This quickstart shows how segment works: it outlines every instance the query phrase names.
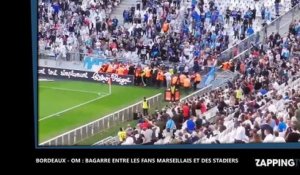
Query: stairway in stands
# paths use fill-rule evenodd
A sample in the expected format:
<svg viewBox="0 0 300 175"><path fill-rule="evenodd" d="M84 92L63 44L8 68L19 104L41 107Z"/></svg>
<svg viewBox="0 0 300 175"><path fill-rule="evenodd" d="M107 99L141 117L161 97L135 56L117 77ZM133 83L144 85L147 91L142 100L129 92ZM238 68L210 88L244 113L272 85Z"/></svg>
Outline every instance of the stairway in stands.
<svg viewBox="0 0 300 175"><path fill-rule="evenodd" d="M122 25L123 23L123 12L126 8L127 10L129 9L133 6L136 7L137 2L140 2L140 0L121 0L121 3L115 8L113 10L110 16L112 18L116 17L118 19L119 23L119 25Z"/></svg>
<svg viewBox="0 0 300 175"><path fill-rule="evenodd" d="M215 75L216 75L214 80L211 83L213 89L217 88L218 87L222 87L222 88L226 86L228 81L232 81L238 74L239 73L234 73L230 71L223 71L219 70L221 71L217 71ZM205 81L200 81L202 82L198 85L198 89L199 87L200 89L205 87L204 82ZM205 76L208 76L206 75L202 77L202 80L205 80Z"/></svg>

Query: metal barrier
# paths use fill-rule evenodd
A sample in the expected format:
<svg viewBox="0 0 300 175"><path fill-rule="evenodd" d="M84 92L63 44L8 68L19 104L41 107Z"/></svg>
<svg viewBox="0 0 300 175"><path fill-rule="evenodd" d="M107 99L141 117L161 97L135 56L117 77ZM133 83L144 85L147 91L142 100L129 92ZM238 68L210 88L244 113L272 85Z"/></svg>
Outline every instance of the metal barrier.
<svg viewBox="0 0 300 175"><path fill-rule="evenodd" d="M102 145L117 145L119 144L119 140L118 136L113 137L111 136L110 136L102 140L99 140L101 141L95 143L94 145L93 143L93 146Z"/></svg>
<svg viewBox="0 0 300 175"><path fill-rule="evenodd" d="M61 60L65 61L82 62L86 56L98 58L104 58L110 61L117 60L123 60L122 58L118 59L116 59L112 57L108 57L104 55L100 54L91 54L76 52L67 52L64 58L62 54L56 54L48 50L40 50L38 54L38 58L41 59L45 59L56 60L60 61Z"/></svg>
<svg viewBox="0 0 300 175"><path fill-rule="evenodd" d="M206 93L210 92L212 89L212 85L210 85L193 93L179 100L181 101L179 102L183 102L187 100L193 100L195 97L204 95Z"/></svg>
<svg viewBox="0 0 300 175"><path fill-rule="evenodd" d="M133 114L137 112L142 111L142 101L139 102L134 104L130 106L100 118L87 124L74 129L68 132L62 134L56 137L39 144L41 146L58 146L73 145L79 142L100 132L110 128L116 125L124 122L133 120ZM149 104L151 108L157 108L161 107L161 103L163 99L163 97L162 93L160 93L156 95L149 98L148 99Z"/></svg>

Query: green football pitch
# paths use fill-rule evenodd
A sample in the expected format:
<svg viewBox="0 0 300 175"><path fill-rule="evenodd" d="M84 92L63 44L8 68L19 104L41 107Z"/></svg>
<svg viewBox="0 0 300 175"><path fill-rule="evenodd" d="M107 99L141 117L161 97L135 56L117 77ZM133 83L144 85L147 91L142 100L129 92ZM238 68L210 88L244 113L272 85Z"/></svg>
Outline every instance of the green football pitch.
<svg viewBox="0 0 300 175"><path fill-rule="evenodd" d="M109 96L109 88L107 84L73 81L54 81L50 82L39 82L38 101L38 131L39 143L41 143L56 136L80 126L88 123L106 115L142 100L144 96L148 97L153 96L163 91L162 90L151 88L147 88L128 86L122 86L112 85L112 92Z"/></svg>

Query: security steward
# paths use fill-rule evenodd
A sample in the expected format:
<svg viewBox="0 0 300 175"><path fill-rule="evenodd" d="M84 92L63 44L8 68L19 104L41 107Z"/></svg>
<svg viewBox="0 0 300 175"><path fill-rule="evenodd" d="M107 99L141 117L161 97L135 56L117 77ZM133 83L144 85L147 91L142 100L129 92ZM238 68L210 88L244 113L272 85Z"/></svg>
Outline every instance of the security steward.
<svg viewBox="0 0 300 175"><path fill-rule="evenodd" d="M179 77L176 73L174 76L173 74L171 81L171 85L173 85L177 88L179 88Z"/></svg>
<svg viewBox="0 0 300 175"><path fill-rule="evenodd" d="M146 116L148 115L149 103L146 99L146 98L145 96L142 104L143 111L143 115Z"/></svg>
<svg viewBox="0 0 300 175"><path fill-rule="evenodd" d="M140 67L137 67L135 70L135 85L139 86L141 82L141 75L142 71Z"/></svg>
<svg viewBox="0 0 300 175"><path fill-rule="evenodd" d="M196 72L194 76L195 76L193 87L195 92L197 88L197 86L201 81L201 77L200 73Z"/></svg>
<svg viewBox="0 0 300 175"><path fill-rule="evenodd" d="M183 85L186 93L188 93L188 89L189 90L191 85L190 80L189 76L188 78L187 76L184 80Z"/></svg>

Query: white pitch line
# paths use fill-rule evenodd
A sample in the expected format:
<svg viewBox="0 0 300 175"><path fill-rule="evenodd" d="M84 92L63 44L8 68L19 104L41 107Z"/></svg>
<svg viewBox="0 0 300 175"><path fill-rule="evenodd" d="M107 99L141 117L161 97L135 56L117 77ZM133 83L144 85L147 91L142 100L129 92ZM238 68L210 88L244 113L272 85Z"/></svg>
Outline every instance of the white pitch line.
<svg viewBox="0 0 300 175"><path fill-rule="evenodd" d="M54 114L49 115L43 118L39 119L39 121L42 121L58 115L62 113L64 113L71 110L87 104L98 100L111 94L106 94L102 96L96 98L83 103L77 105L64 110L56 113Z"/></svg>
<svg viewBox="0 0 300 175"><path fill-rule="evenodd" d="M86 93L99 94L98 92L92 91L77 90L65 88L50 87L48 86L39 86L39 87L51 89L58 90L68 91L79 92Z"/></svg>

